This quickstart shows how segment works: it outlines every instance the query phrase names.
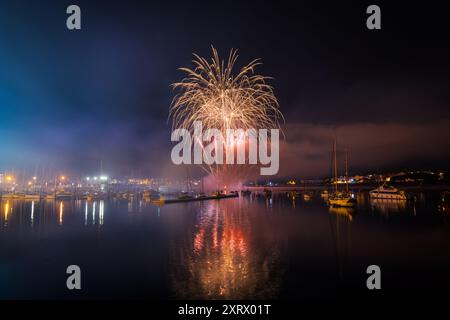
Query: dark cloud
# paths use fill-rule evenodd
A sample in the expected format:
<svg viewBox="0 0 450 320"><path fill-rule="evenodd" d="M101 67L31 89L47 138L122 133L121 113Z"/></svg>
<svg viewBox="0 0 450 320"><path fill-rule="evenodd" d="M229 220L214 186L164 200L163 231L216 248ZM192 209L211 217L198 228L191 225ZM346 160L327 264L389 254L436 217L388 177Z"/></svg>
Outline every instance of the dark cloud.
<svg viewBox="0 0 450 320"><path fill-rule="evenodd" d="M448 137L448 131L450 127L450 119L429 123L354 123L337 126L305 124L291 124L286 126L285 130L287 136L281 147L280 175L284 176L317 177L326 177L330 175L332 146L334 137L337 138L340 167L339 171L343 172L344 164L344 150L348 149L350 169L352 173L380 172L384 170L395 169L400 170L410 168L447 168L450 160L450 141Z"/></svg>

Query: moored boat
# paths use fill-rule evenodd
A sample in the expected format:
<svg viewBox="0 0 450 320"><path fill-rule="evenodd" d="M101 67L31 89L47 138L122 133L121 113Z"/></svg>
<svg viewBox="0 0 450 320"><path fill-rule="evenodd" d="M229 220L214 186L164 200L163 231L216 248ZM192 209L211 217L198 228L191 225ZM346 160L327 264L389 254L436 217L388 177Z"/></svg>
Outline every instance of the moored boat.
<svg viewBox="0 0 450 320"><path fill-rule="evenodd" d="M349 191L348 180L348 157L346 151L345 164L345 184L346 188L344 193L338 190L338 181L337 168L336 145L336 139L334 139L333 148L333 164L335 191L329 195L327 201L330 206L339 207L355 207L357 202L356 200Z"/></svg>
<svg viewBox="0 0 450 320"><path fill-rule="evenodd" d="M321 197L324 198L328 198L329 194L328 190L323 190L321 193Z"/></svg>
<svg viewBox="0 0 450 320"><path fill-rule="evenodd" d="M313 198L312 194L308 193L304 193L303 195L303 199L307 201L312 199Z"/></svg>
<svg viewBox="0 0 450 320"><path fill-rule="evenodd" d="M176 199L181 200L189 200L195 198L187 193L184 193L182 194Z"/></svg>
<svg viewBox="0 0 450 320"><path fill-rule="evenodd" d="M355 199L350 195L352 194L341 192L336 192L334 193L328 197L328 201L329 205L337 207L354 207L356 204L356 199Z"/></svg>
<svg viewBox="0 0 450 320"><path fill-rule="evenodd" d="M407 200L407 198L405 192L401 190L399 190L391 186L380 186L380 187L370 191L369 194L371 199L380 199L399 200Z"/></svg>
<svg viewBox="0 0 450 320"><path fill-rule="evenodd" d="M60 199L62 200L67 199L71 199L73 198L73 194L69 192L61 191L59 192L57 192L55 196L56 199Z"/></svg>
<svg viewBox="0 0 450 320"><path fill-rule="evenodd" d="M26 199L24 200L39 200L41 199L41 195L39 194L25 194L24 198Z"/></svg>
<svg viewBox="0 0 450 320"><path fill-rule="evenodd" d="M206 194L202 192L199 193L195 195L197 196L194 196L198 199L205 198L206 196Z"/></svg>

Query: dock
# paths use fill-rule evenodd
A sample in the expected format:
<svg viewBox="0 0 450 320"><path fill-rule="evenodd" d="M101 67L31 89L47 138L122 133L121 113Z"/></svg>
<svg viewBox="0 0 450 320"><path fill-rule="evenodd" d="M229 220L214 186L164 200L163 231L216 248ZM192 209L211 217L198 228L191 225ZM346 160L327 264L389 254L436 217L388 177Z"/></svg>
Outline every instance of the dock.
<svg viewBox="0 0 450 320"><path fill-rule="evenodd" d="M216 195L211 196L195 197L190 198L170 199L164 199L164 198L156 200L153 200L152 203L157 204L171 204L175 203L192 202L201 201L212 200L216 200L239 197L239 193L234 193L230 194Z"/></svg>

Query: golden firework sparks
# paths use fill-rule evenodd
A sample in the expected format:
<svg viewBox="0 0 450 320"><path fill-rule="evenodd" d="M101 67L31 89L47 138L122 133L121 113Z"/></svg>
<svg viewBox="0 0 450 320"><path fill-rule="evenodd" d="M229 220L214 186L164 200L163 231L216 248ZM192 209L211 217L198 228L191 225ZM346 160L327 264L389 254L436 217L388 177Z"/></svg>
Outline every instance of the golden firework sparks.
<svg viewBox="0 0 450 320"><path fill-rule="evenodd" d="M194 68L179 68L188 75L179 82L172 84L173 88L179 92L174 98L170 107L169 118L172 118L172 129L184 128L194 133L194 121L201 121L204 129L218 129L225 135L228 129L240 129L244 130L251 129L279 129L283 116L279 109L279 104L274 94L272 86L267 83L270 78L255 73L255 68L262 63L256 58L233 75L238 57L237 50L231 50L227 61L221 60L216 49L212 46L212 58L208 60L194 53ZM216 176L218 166L213 170L209 166L209 171Z"/></svg>
<svg viewBox="0 0 450 320"><path fill-rule="evenodd" d="M192 131L194 121L202 121L204 128L216 128L223 132L227 129L244 129L252 128L256 129L263 128L268 129L279 128L279 120L283 118L279 109L279 105L272 88L267 82L271 78L253 73L255 69L261 63L259 59L254 60L244 67L234 77L233 72L238 57L237 50L231 50L227 63L220 59L217 50L212 46L213 55L210 62L195 53L193 62L196 68L179 68L188 74L181 82L174 83L172 87L181 91L173 100L170 110L170 115L173 120L173 128L184 128Z"/></svg>

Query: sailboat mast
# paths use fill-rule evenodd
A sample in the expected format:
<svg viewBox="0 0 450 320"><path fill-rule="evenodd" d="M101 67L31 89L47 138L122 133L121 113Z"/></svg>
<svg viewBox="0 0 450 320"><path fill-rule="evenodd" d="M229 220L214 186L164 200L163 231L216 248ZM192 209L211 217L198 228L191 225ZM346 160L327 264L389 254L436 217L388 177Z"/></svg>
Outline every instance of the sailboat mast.
<svg viewBox="0 0 450 320"><path fill-rule="evenodd" d="M337 162L336 151L336 147L337 143L336 142L336 138L334 138L333 151L334 169L334 177L335 189L336 193L338 191L337 180Z"/></svg>
<svg viewBox="0 0 450 320"><path fill-rule="evenodd" d="M186 168L186 186L187 192L191 192L190 176L189 169L187 165Z"/></svg>
<svg viewBox="0 0 450 320"><path fill-rule="evenodd" d="M346 148L345 153L345 176L346 190L347 194L349 192L348 179L348 151Z"/></svg>

